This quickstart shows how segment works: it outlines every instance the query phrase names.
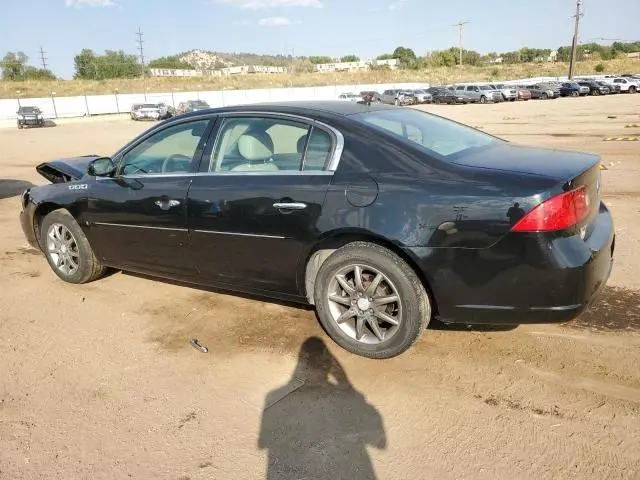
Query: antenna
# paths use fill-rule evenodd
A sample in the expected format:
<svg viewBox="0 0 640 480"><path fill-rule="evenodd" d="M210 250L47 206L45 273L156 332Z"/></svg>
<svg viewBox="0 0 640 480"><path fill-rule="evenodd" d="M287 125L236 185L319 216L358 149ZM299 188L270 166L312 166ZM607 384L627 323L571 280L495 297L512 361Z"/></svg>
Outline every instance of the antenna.
<svg viewBox="0 0 640 480"><path fill-rule="evenodd" d="M463 35L464 25L465 25L472 22L465 21L461 21L456 24L455 24L451 26L455 26L459 28L459 64L462 65L463 63Z"/></svg>

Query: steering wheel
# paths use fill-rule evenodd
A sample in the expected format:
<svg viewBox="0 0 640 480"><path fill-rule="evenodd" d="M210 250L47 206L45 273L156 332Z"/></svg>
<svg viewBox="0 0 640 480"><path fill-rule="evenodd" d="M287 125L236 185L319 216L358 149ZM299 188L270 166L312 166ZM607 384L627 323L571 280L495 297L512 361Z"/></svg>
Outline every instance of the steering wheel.
<svg viewBox="0 0 640 480"><path fill-rule="evenodd" d="M189 167L191 163L191 158L181 154L172 154L163 161L161 168L161 172L165 173L170 172L174 172L178 170L169 170L170 165L174 162L182 162L187 164L186 169L185 167L184 172L189 172Z"/></svg>

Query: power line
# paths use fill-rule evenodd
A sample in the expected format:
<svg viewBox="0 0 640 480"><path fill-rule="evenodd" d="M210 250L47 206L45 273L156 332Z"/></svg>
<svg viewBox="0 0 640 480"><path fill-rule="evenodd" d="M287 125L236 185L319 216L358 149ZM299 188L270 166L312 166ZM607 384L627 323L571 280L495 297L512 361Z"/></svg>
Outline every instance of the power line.
<svg viewBox="0 0 640 480"><path fill-rule="evenodd" d="M463 22L461 21L456 24L452 25L453 26L457 26L459 29L459 64L462 65L463 63L463 35L464 25L471 23L467 21Z"/></svg>
<svg viewBox="0 0 640 480"><path fill-rule="evenodd" d="M576 57L578 41L579 30L579 26L580 20L583 15L581 12L582 0L576 0L576 13L574 17L575 19L573 40L572 41L572 49L569 70L568 78L571 79L573 78L574 68Z"/></svg>
<svg viewBox="0 0 640 480"><path fill-rule="evenodd" d="M45 70L49 69L48 68L47 61L47 57L44 55L48 52L44 52L42 46L40 48L40 57L42 64L42 68Z"/></svg>

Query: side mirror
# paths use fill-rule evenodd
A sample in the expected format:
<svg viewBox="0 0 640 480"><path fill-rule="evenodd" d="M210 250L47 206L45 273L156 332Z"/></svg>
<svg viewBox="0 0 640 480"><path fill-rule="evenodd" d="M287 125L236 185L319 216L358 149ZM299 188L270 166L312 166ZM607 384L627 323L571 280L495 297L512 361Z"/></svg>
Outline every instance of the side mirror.
<svg viewBox="0 0 640 480"><path fill-rule="evenodd" d="M116 170L116 166L111 158L107 157L101 157L90 162L88 166L88 174L92 176L105 177L113 176Z"/></svg>

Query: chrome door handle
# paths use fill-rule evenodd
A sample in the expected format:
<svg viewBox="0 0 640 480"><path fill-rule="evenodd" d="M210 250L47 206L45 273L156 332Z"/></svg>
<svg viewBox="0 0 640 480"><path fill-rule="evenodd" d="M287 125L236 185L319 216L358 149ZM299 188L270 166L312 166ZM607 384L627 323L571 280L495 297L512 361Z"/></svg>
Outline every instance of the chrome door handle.
<svg viewBox="0 0 640 480"><path fill-rule="evenodd" d="M179 206L181 202L178 200L158 200L154 202L154 204L163 210L167 210L173 207L175 207Z"/></svg>
<svg viewBox="0 0 640 480"><path fill-rule="evenodd" d="M304 210L307 206L307 204L299 202L278 202L273 204L273 207L279 210Z"/></svg>

